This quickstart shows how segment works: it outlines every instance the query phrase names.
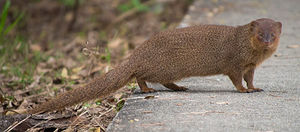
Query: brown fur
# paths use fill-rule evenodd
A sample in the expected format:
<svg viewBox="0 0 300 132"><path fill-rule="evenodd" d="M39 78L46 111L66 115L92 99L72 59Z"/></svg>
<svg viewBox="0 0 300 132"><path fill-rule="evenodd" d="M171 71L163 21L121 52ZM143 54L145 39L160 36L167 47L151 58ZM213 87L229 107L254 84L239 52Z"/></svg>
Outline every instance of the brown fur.
<svg viewBox="0 0 300 132"><path fill-rule="evenodd" d="M105 97L114 92L123 86L134 77L137 79L138 84L143 92L152 92L156 90L148 88L145 82L159 83L172 90L187 90L187 88L178 86L173 82L192 76L205 76L221 74L228 75L239 92L254 92L263 90L253 87L253 77L255 68L271 55L277 48L281 31L281 23L270 19L262 18L254 21L248 24L236 27L219 25L203 25L171 30L162 32L155 35L145 42L133 52L131 56L116 68L101 76L83 87L75 89L59 95L59 96L28 111L28 113L36 113L60 109L80 102L100 97ZM247 83L248 89L243 87L242 82L243 77ZM267 36L261 36L263 32ZM269 33L273 33L271 38Z"/></svg>

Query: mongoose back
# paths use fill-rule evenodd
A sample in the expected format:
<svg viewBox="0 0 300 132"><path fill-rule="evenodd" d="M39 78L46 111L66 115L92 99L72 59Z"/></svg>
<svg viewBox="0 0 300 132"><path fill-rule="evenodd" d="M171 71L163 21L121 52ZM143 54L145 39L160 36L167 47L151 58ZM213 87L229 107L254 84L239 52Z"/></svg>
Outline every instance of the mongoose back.
<svg viewBox="0 0 300 132"><path fill-rule="evenodd" d="M136 49L133 52L126 60L115 68L82 87L77 88L59 95L53 99L27 111L27 113L38 113L61 109L68 106L81 102L96 98L101 98L105 97L119 89L128 83L132 78L136 78L138 84L142 92L154 92L155 90L147 87L146 82L159 83L169 89L178 91L187 90L187 88L177 85L173 83L184 78L195 76L207 76L221 74L227 75L231 80L238 91L243 93L258 92L263 90L253 86L253 78L255 68L274 53L278 46L281 32L282 24L271 19L266 18L262 18L237 27L220 25L201 25L165 31L159 33L153 36ZM242 82L243 78L247 83L247 88L243 87Z"/></svg>

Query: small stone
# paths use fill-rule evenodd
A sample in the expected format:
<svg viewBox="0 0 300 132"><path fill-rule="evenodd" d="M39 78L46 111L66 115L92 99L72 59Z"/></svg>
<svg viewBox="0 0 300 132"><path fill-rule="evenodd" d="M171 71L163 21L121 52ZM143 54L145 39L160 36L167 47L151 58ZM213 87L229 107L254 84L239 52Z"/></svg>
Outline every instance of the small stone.
<svg viewBox="0 0 300 132"><path fill-rule="evenodd" d="M216 104L223 105L228 105L230 103L226 102L216 102Z"/></svg>
<svg viewBox="0 0 300 132"><path fill-rule="evenodd" d="M193 11L197 8L193 5L189 7L190 11Z"/></svg>
<svg viewBox="0 0 300 132"><path fill-rule="evenodd" d="M279 57L283 55L280 54L275 54L274 57Z"/></svg>

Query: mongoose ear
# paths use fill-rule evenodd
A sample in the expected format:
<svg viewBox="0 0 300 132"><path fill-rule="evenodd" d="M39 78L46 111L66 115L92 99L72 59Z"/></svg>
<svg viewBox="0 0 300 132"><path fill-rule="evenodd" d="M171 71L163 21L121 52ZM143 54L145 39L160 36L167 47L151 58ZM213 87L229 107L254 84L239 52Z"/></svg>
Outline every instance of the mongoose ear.
<svg viewBox="0 0 300 132"><path fill-rule="evenodd" d="M251 28L251 31L254 31L255 27L256 27L260 24L256 21L252 21L250 24Z"/></svg>
<svg viewBox="0 0 300 132"><path fill-rule="evenodd" d="M276 22L277 27L278 26L280 32L281 34L282 24L281 22Z"/></svg>
<svg viewBox="0 0 300 132"><path fill-rule="evenodd" d="M256 21L252 21L251 24L252 27L255 27L259 25L260 24Z"/></svg>

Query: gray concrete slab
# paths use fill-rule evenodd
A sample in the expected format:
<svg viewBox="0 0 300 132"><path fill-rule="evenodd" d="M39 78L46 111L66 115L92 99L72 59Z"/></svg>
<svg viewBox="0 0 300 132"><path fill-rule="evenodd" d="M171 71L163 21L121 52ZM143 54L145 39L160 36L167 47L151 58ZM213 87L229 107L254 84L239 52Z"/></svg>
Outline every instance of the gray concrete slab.
<svg viewBox="0 0 300 132"><path fill-rule="evenodd" d="M117 115L106 131L112 132L161 131L191 132L200 131L292 131L290 132L300 131L300 48L288 48L289 45L300 44L300 0L214 0L210 1L206 0L197 0L190 8L188 13L181 24L181 26L186 26L203 23L215 24L240 25L247 23L255 19L265 17L271 18L283 22L283 31L279 48L276 53L277 57L273 56L259 67L255 74L255 86L265 89L264 92L246 94L237 92L229 79L224 76L217 76L193 78L188 78L177 83L187 87L191 90L184 92L174 92L162 87L161 85L151 84L159 92L148 94L141 94L138 89L135 94L128 99L123 108ZM156 96L152 99L146 99L144 98L151 95Z"/></svg>

